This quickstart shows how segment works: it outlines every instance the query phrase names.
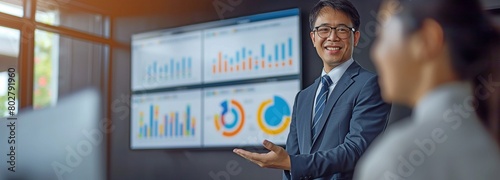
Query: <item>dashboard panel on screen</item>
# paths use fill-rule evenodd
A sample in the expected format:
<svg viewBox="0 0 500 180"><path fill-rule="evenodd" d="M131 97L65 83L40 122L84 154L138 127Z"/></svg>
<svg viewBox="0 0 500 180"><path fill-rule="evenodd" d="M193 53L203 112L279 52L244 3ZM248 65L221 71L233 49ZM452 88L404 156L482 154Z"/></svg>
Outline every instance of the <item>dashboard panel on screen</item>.
<svg viewBox="0 0 500 180"><path fill-rule="evenodd" d="M300 20L298 9L285 10L248 16L244 17L136 34L132 36L131 86L130 147L134 149L159 149L204 148L259 146L265 138L281 145L285 144L291 120L295 95L301 88Z"/></svg>
<svg viewBox="0 0 500 180"><path fill-rule="evenodd" d="M271 82L269 82L220 87L206 88L203 94L205 95L203 107L205 112L204 117L204 122L205 126L203 135L204 139L203 145L207 147L228 146L239 146L260 144L262 140L267 139L278 144L284 144L288 135L293 103L297 91L300 87L300 83L295 80Z"/></svg>
<svg viewBox="0 0 500 180"><path fill-rule="evenodd" d="M201 31L190 32L168 35L134 41L132 67L132 91L169 87L172 87L193 84L199 84L202 82L201 67L202 46L201 41Z"/></svg>
<svg viewBox="0 0 500 180"><path fill-rule="evenodd" d="M259 22L234 25L211 29L204 31L204 51L203 56L205 60L204 73L204 82L215 82L233 80L252 79L256 78L298 74L300 72L299 59L299 43L299 28L290 28L290 26L298 23L296 17L282 18Z"/></svg>
<svg viewBox="0 0 500 180"><path fill-rule="evenodd" d="M132 121L131 128L132 147L155 148L184 147L199 147L201 144L201 100L202 92L198 89L191 90L168 92L151 93L136 95L132 95L131 100L132 111L131 116Z"/></svg>

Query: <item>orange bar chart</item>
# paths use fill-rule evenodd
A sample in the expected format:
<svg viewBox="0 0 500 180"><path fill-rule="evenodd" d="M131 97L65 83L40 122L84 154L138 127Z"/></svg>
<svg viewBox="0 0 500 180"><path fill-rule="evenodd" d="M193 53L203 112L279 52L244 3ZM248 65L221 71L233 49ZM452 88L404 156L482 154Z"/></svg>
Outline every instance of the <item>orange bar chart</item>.
<svg viewBox="0 0 500 180"><path fill-rule="evenodd" d="M277 43L273 45L275 46L266 47L266 44L260 44L260 53L252 53L257 51L253 51L245 47L243 47L231 53L229 52L223 52L221 51L217 52L217 58L213 60L212 69L212 75L233 73L248 72L259 71L265 69L269 69L269 70L289 67L294 66L293 49L293 43L292 38L288 38L287 42Z"/></svg>

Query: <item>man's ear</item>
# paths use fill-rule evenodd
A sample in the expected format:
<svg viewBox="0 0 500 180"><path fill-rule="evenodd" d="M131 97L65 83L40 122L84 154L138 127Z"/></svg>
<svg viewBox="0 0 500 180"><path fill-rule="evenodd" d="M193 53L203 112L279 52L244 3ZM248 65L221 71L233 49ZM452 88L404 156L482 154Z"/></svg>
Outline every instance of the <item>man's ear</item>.
<svg viewBox="0 0 500 180"><path fill-rule="evenodd" d="M311 39L314 47L315 47L315 36L314 31L311 31L310 34Z"/></svg>
<svg viewBox="0 0 500 180"><path fill-rule="evenodd" d="M360 32L359 31L355 31L354 34L354 46L357 46L359 42L360 36Z"/></svg>

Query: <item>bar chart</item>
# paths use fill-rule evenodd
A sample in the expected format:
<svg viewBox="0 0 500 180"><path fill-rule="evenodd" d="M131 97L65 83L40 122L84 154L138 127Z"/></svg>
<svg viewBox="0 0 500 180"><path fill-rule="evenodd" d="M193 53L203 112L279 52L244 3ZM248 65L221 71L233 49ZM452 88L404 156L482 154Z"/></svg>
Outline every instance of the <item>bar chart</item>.
<svg viewBox="0 0 500 180"><path fill-rule="evenodd" d="M143 90L167 87L170 87L193 84L198 84L202 82L201 72L202 68L201 45L201 32L182 33L158 38L154 40L135 42L134 46L135 46L132 56L134 64L132 70L132 90Z"/></svg>
<svg viewBox="0 0 500 180"><path fill-rule="evenodd" d="M201 116L201 90L186 90L182 91L167 92L143 95L132 95L131 104L134 110L131 114L132 118L131 125L132 132L131 137L133 147L140 148L152 148L175 147L195 147L201 145L201 125L199 119Z"/></svg>
<svg viewBox="0 0 500 180"><path fill-rule="evenodd" d="M194 137L195 133L196 125L196 118L191 116L190 112L190 108L189 104L186 108L186 111L181 113L177 112L172 112L161 115L159 115L159 105L151 105L149 115L149 125L145 124L144 113L143 111L139 112L139 130L138 137L139 139L146 138L154 138L171 137L169 138L178 137Z"/></svg>
<svg viewBox="0 0 500 180"><path fill-rule="evenodd" d="M152 63L146 66L147 75L144 80L155 82L166 81L172 80L174 81L176 80L187 79L192 78L193 69L192 68L192 57L183 57L177 60L172 58L167 61L160 61L163 64L159 64L159 61L153 61Z"/></svg>
<svg viewBox="0 0 500 180"><path fill-rule="evenodd" d="M204 49L203 56L205 64L204 67L204 82L217 82L268 77L296 74L300 72L299 32L295 29L289 28L290 24L298 24L298 18L294 17L289 17L263 22L257 22L250 24L242 24L211 29L203 32L204 42Z"/></svg>
<svg viewBox="0 0 500 180"><path fill-rule="evenodd" d="M260 48L260 52L254 55L252 50L249 50L245 47L243 47L239 50L230 54L234 54L232 55L227 54L219 51L217 59L213 59L212 64L212 75L216 75L219 74L223 75L227 74L244 72L249 71L259 72L268 69L272 71L277 69L293 67L294 63L293 56L293 42L292 38L289 38L286 44L284 42L280 44L275 44L273 53L266 54L266 44L261 44Z"/></svg>

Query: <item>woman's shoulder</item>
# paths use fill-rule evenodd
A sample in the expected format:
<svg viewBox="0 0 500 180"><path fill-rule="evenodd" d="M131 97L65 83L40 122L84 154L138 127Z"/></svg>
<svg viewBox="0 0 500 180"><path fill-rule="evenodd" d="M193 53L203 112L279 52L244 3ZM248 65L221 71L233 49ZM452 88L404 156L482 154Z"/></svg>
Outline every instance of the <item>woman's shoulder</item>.
<svg viewBox="0 0 500 180"><path fill-rule="evenodd" d="M422 121L411 119L403 120L392 125L372 144L360 162L359 168L361 176L369 175L373 179L396 179L400 178L413 179L432 178L445 176L448 179L461 179L459 176L467 177L479 173L486 175L481 177L489 177L488 174L500 176L500 169L491 170L493 166L500 168L500 151L496 143L485 132L475 120L468 118L464 119L458 126L455 124L450 125L439 117Z"/></svg>
<svg viewBox="0 0 500 180"><path fill-rule="evenodd" d="M411 151L410 147L412 143L412 136L417 132L414 126L414 122L410 119L403 119L389 126L385 132L377 137L364 154L360 160L356 169L356 179L383 179L387 176L391 179L391 177L401 177L398 174L398 167L400 160L407 151ZM406 164L405 160L402 162Z"/></svg>

